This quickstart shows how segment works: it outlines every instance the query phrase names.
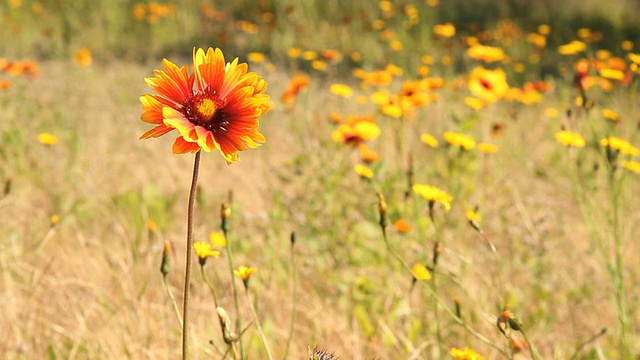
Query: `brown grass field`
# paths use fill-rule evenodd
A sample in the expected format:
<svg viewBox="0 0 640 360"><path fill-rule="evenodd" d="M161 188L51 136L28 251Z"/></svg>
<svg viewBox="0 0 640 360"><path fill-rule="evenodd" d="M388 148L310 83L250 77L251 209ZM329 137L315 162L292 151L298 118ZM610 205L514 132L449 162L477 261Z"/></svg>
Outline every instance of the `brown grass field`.
<svg viewBox="0 0 640 360"><path fill-rule="evenodd" d="M596 2L569 2L550 15L547 1L534 6L528 21L517 2L500 2L501 14L490 17L490 3L478 2L479 15L467 10L472 1L391 2L391 13L385 13L386 2L368 1L346 5L337 1L304 3L260 1L223 4L193 1L172 5L158 19L134 18L136 2L42 2L25 0L0 3L1 41L0 95L0 359L179 359L182 333L160 273L165 240L171 242L169 284L181 309L185 267L187 203L194 155L170 152L176 133L143 142L138 137L152 127L140 120L140 95L154 93L144 82L165 58L191 69L193 47L221 47L228 61L238 57L267 81L271 110L261 118L259 130L268 139L262 147L241 152L242 161L227 165L217 152L203 153L195 210L194 239L201 242L220 229L220 204L231 204L228 239L235 264L256 267L247 292L229 268L226 248L203 267L216 290L219 305L247 328L241 337L244 359L269 359L249 306L251 302L274 358L305 359L316 345L343 359L632 359L640 355L640 267L640 169L634 169L640 145L640 38L631 9L637 2L619 0L603 11ZM192 359L229 359L211 293L194 258L191 289L190 342ZM363 144L380 155L379 162L364 163L357 145L331 136L351 116L368 116L381 133ZM475 67L504 71L511 91L472 109L467 98L483 98L471 89ZM469 56L470 36L504 51L508 55L490 63ZM410 188L414 184L432 184L452 195L450 211L438 200L431 203ZM477 142L497 145L495 154L464 148L444 138L445 131L466 134ZM563 129L583 135L583 146L565 146L554 138ZM537 49L527 38L546 22L552 26L545 45ZM433 25L455 22L456 34L449 39L433 33ZM380 228L378 193L386 198L387 243ZM287 99L282 96L298 75L307 75L310 81ZM558 47L577 39L587 47L569 55L560 55ZM398 117L374 99L386 89L390 104L402 110ZM357 68L391 78L385 85L357 75ZM498 328L507 311L520 318L522 326L507 323L504 335ZM432 278L420 281L410 269L416 263L427 267ZM414 79L441 85L401 92ZM344 97L330 90L332 84L347 84L354 94ZM628 149L601 144L610 136L628 141ZM525 82L538 83L534 101L524 98ZM372 170L372 178L359 177L353 167L362 163ZM318 62L288 52L292 48L314 52ZM469 223L469 209L480 215L481 233ZM434 135L439 145L432 148L420 140L423 133ZM467 347L481 355L456 355L454 350ZM24 61L32 61L37 70L15 70ZM52 133L58 141L48 145L38 134ZM579 78L581 58L589 65L586 76ZM395 225L401 218L411 226L407 232ZM92 56L91 62L77 53L85 47ZM239 293L239 310L234 306L234 283ZM420 17L409 26L413 6ZM436 243L441 250L436 264L433 259ZM413 103L416 91L427 100ZM389 64L403 72L389 75ZM474 22L485 12L486 23Z"/></svg>

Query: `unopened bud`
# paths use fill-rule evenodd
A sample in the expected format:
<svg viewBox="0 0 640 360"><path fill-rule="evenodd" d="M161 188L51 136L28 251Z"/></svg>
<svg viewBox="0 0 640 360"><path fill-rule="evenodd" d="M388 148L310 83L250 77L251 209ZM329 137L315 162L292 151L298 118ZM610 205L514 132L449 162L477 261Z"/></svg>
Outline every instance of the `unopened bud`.
<svg viewBox="0 0 640 360"><path fill-rule="evenodd" d="M296 241L296 233L294 232L292 232L290 236L290 240L291 246L294 246Z"/></svg>
<svg viewBox="0 0 640 360"><path fill-rule="evenodd" d="M226 233L227 229L228 231L227 224L227 220L231 215L231 210L230 206L226 203L222 203L221 206L220 217L221 215L221 224L222 230Z"/></svg>
<svg viewBox="0 0 640 360"><path fill-rule="evenodd" d="M163 251L162 261L161 265L160 270L165 278L168 274L170 270L169 253L170 253L171 245L169 241L165 240Z"/></svg>
<svg viewBox="0 0 640 360"><path fill-rule="evenodd" d="M222 307L218 307L216 310L223 332L223 339L226 344L230 344L234 342L237 338L235 334L231 329L231 321L227 313Z"/></svg>
<svg viewBox="0 0 640 360"><path fill-rule="evenodd" d="M436 241L436 242L433 249L433 260L434 268L437 264L437 263L439 256L442 252L442 246L441 246L439 241Z"/></svg>
<svg viewBox="0 0 640 360"><path fill-rule="evenodd" d="M387 205L383 195L381 193L377 193L378 198L379 202L378 203L378 207L380 218L379 223L382 228L386 228L387 224L386 212L387 210Z"/></svg>

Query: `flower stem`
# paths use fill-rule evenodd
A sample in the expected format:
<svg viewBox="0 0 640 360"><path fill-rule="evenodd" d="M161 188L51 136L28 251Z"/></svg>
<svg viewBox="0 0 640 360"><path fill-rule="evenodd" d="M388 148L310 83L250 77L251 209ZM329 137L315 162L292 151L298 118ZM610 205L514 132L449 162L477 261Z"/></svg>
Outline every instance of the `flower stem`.
<svg viewBox="0 0 640 360"><path fill-rule="evenodd" d="M167 276L163 276L163 283L165 290L167 293L171 301L173 308L175 312L181 328L183 327L183 321L176 301L172 291L171 290L168 283L168 279Z"/></svg>
<svg viewBox="0 0 640 360"><path fill-rule="evenodd" d="M257 312L254 305L250 295L249 289L245 286L246 297L253 315L257 330L260 338L266 351L268 360L273 360L273 356L272 354L265 335L260 323Z"/></svg>
<svg viewBox="0 0 640 360"><path fill-rule="evenodd" d="M222 226L222 228L225 239L227 239L226 246L228 262L229 267L231 274L231 278L233 291L234 301L236 313L236 326L238 332L242 329L238 293L235 276L233 273L234 268L232 252L228 235L228 231L227 229L228 225L225 220ZM244 355L242 343L242 337L240 336L238 340L239 349L240 355L240 359L244 359Z"/></svg>
<svg viewBox="0 0 640 360"><path fill-rule="evenodd" d="M188 333L188 323L190 292L190 280L193 240L193 223L194 205L196 196L198 175L200 162L201 151L198 151L195 155L192 180L188 203L187 228L187 236L186 259L185 276L183 296L183 315L182 338L182 359L187 360L189 357L189 349L188 342L189 338Z"/></svg>
<svg viewBox="0 0 640 360"><path fill-rule="evenodd" d="M293 337L294 327L296 319L297 290L297 271L295 263L295 251L294 247L295 243L295 234L293 231L291 235L290 258L290 263L292 274L292 304L291 321L288 338L285 349L283 359L286 360L288 356L290 345Z"/></svg>
<svg viewBox="0 0 640 360"><path fill-rule="evenodd" d="M218 307L218 303L216 294L215 289L210 282L204 270L204 266L201 266L200 268L203 279L207 285L214 299L214 304L216 308Z"/></svg>

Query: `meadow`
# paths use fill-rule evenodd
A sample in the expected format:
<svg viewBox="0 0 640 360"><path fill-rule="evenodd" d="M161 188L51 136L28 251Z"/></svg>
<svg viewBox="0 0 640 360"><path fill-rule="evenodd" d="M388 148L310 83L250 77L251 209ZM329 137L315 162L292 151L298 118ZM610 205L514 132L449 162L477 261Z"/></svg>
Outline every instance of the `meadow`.
<svg viewBox="0 0 640 360"><path fill-rule="evenodd" d="M191 0L180 2L6 0L0 3L0 274L0 357L4 359L176 359L181 357L181 319L186 251L192 254L189 342L192 359L633 359L640 356L640 267L635 266L640 249L640 16L632 1L453 1L223 1ZM220 48L227 62L237 58L265 80L270 98L257 130L267 139L262 146L239 153L242 161L231 161L218 151L202 152L193 219L194 250L186 245L187 219L194 154L172 154L176 130L154 139L139 139L154 126L142 121L141 94L158 94L146 83L163 69L162 58L193 71L193 48Z"/></svg>

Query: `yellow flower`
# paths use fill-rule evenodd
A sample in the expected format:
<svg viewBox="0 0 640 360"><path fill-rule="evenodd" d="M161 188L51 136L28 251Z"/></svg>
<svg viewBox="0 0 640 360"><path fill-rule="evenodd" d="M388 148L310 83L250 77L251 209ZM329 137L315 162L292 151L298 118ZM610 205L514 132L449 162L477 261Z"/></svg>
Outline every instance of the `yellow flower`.
<svg viewBox="0 0 640 360"><path fill-rule="evenodd" d="M427 145L433 148L439 147L438 146L438 140L433 136L427 133L424 133L420 135L420 140Z"/></svg>
<svg viewBox="0 0 640 360"><path fill-rule="evenodd" d="M527 41L533 44L537 47L540 48L544 48L546 45L546 37L543 35L535 33L530 33L527 37Z"/></svg>
<svg viewBox="0 0 640 360"><path fill-rule="evenodd" d="M563 45L558 48L558 52L563 55L572 55L585 51L587 46L584 42L575 40L567 44Z"/></svg>
<svg viewBox="0 0 640 360"><path fill-rule="evenodd" d="M156 221L150 220L148 221L147 222L147 229L152 233L157 231L158 227L158 225Z"/></svg>
<svg viewBox="0 0 640 360"><path fill-rule="evenodd" d="M445 38L449 38L455 35L456 34L456 30L455 26L451 23L447 23L443 24L438 24L433 27L433 32L437 35Z"/></svg>
<svg viewBox="0 0 640 360"><path fill-rule="evenodd" d="M87 49L86 48L82 48L82 49L77 50L74 57L74 61L76 65L76 66L83 67L87 67L91 65L92 63L92 56L91 52Z"/></svg>
<svg viewBox="0 0 640 360"><path fill-rule="evenodd" d="M548 35L551 31L551 29L549 25L545 24L540 24L537 29L538 33L542 34L543 35Z"/></svg>
<svg viewBox="0 0 640 360"><path fill-rule="evenodd" d="M415 184L411 187L414 191L425 199L430 201L431 204L436 202L440 203L444 206L447 211L449 211L451 207L450 201L452 200L452 196L446 192L434 186L423 184Z"/></svg>
<svg viewBox="0 0 640 360"><path fill-rule="evenodd" d="M486 106L485 102L479 99L472 97L466 97L464 101L466 105L475 110L479 110L485 107Z"/></svg>
<svg viewBox="0 0 640 360"><path fill-rule="evenodd" d="M243 265L241 265L237 270L235 269L234 268L233 273L242 279L245 287L246 288L248 287L248 283L250 279L252 274L257 271L257 268L249 267L247 267Z"/></svg>
<svg viewBox="0 0 640 360"><path fill-rule="evenodd" d="M261 63L265 61L265 55L261 53L257 52L251 52L247 54L247 57L248 61L255 63Z"/></svg>
<svg viewBox="0 0 640 360"><path fill-rule="evenodd" d="M622 161L620 165L624 168L625 168L633 172L640 174L640 162L636 161Z"/></svg>
<svg viewBox="0 0 640 360"><path fill-rule="evenodd" d="M467 220L471 222L480 222L481 220L481 216L476 212L472 210L467 210L465 213Z"/></svg>
<svg viewBox="0 0 640 360"><path fill-rule="evenodd" d="M482 67L476 67L470 75L468 82L468 86L471 92L477 97L488 102L494 102L504 97L509 89L509 86L506 80L506 73L501 69L489 70Z"/></svg>
<svg viewBox="0 0 640 360"><path fill-rule="evenodd" d="M359 145L365 141L373 139L379 136L381 131L379 127L367 117L354 117L356 116L350 118L348 122L339 126L331 135L332 139L337 142L342 142L348 145L352 145L356 146Z"/></svg>
<svg viewBox="0 0 640 360"><path fill-rule="evenodd" d="M212 231L209 235L209 239L211 243L212 244L217 247L222 248L226 247L227 243L226 239L223 233L221 232L216 231Z"/></svg>
<svg viewBox="0 0 640 360"><path fill-rule="evenodd" d="M337 84L332 84L330 87L330 91L335 94L338 95L348 98L352 96L353 95L353 91L351 87L347 85L343 84L341 84L335 83Z"/></svg>
<svg viewBox="0 0 640 360"><path fill-rule="evenodd" d="M201 266L204 266L207 258L212 256L217 258L220 254L220 251L213 250L210 243L201 241L199 242L195 242L193 245L194 250L199 258L199 262Z"/></svg>
<svg viewBox="0 0 640 360"><path fill-rule="evenodd" d="M458 146L463 148L466 150L470 150L475 148L476 144L475 140L469 136L459 133L449 132L445 132L443 136L446 142L453 146Z"/></svg>
<svg viewBox="0 0 640 360"><path fill-rule="evenodd" d="M625 79L625 73L621 70L608 68L604 68L599 70L600 76L607 79L616 80L621 81Z"/></svg>
<svg viewBox="0 0 640 360"><path fill-rule="evenodd" d="M607 108L606 108L601 111L603 117L612 121L616 122L620 120L620 116L619 113Z"/></svg>
<svg viewBox="0 0 640 360"><path fill-rule="evenodd" d="M427 280L431 279L431 275L429 271L424 265L417 263L413 265L412 270L413 275L416 280Z"/></svg>
<svg viewBox="0 0 640 360"><path fill-rule="evenodd" d="M478 146L478 150L486 154L492 154L498 152L498 146L494 144L484 143L478 143L477 146Z"/></svg>
<svg viewBox="0 0 640 360"><path fill-rule="evenodd" d="M38 136L38 141L43 144L48 145L53 145L57 143L58 142L58 138L54 135L49 133L40 133Z"/></svg>
<svg viewBox="0 0 640 360"><path fill-rule="evenodd" d="M615 150L617 150L624 154L629 155L636 156L640 154L640 150L628 142L619 138L615 137L611 137L600 140L600 144L603 146L607 146Z"/></svg>
<svg viewBox="0 0 640 360"><path fill-rule="evenodd" d="M354 168L355 172L361 177L363 178L370 179L373 177L373 171L369 168L361 164L356 164Z"/></svg>
<svg viewBox="0 0 640 360"><path fill-rule="evenodd" d="M570 131L562 130L554 135L557 141L565 146L584 147L586 143L582 136L576 133Z"/></svg>
<svg viewBox="0 0 640 360"><path fill-rule="evenodd" d="M475 44L468 49L467 53L471 58L489 63L504 60L506 57L504 51L498 47L486 46L479 44Z"/></svg>
<svg viewBox="0 0 640 360"><path fill-rule="evenodd" d="M545 113L547 117L551 118L555 118L558 117L559 114L557 109L551 107L546 109L545 108Z"/></svg>
<svg viewBox="0 0 640 360"><path fill-rule="evenodd" d="M379 161L380 157L378 153L368 148L367 147L363 142L359 146L360 153L360 157L363 162L370 164Z"/></svg>
<svg viewBox="0 0 640 360"><path fill-rule="evenodd" d="M473 350L467 347L466 347L462 350L454 347L450 351L450 355L456 360L485 360L485 358L477 353Z"/></svg>

